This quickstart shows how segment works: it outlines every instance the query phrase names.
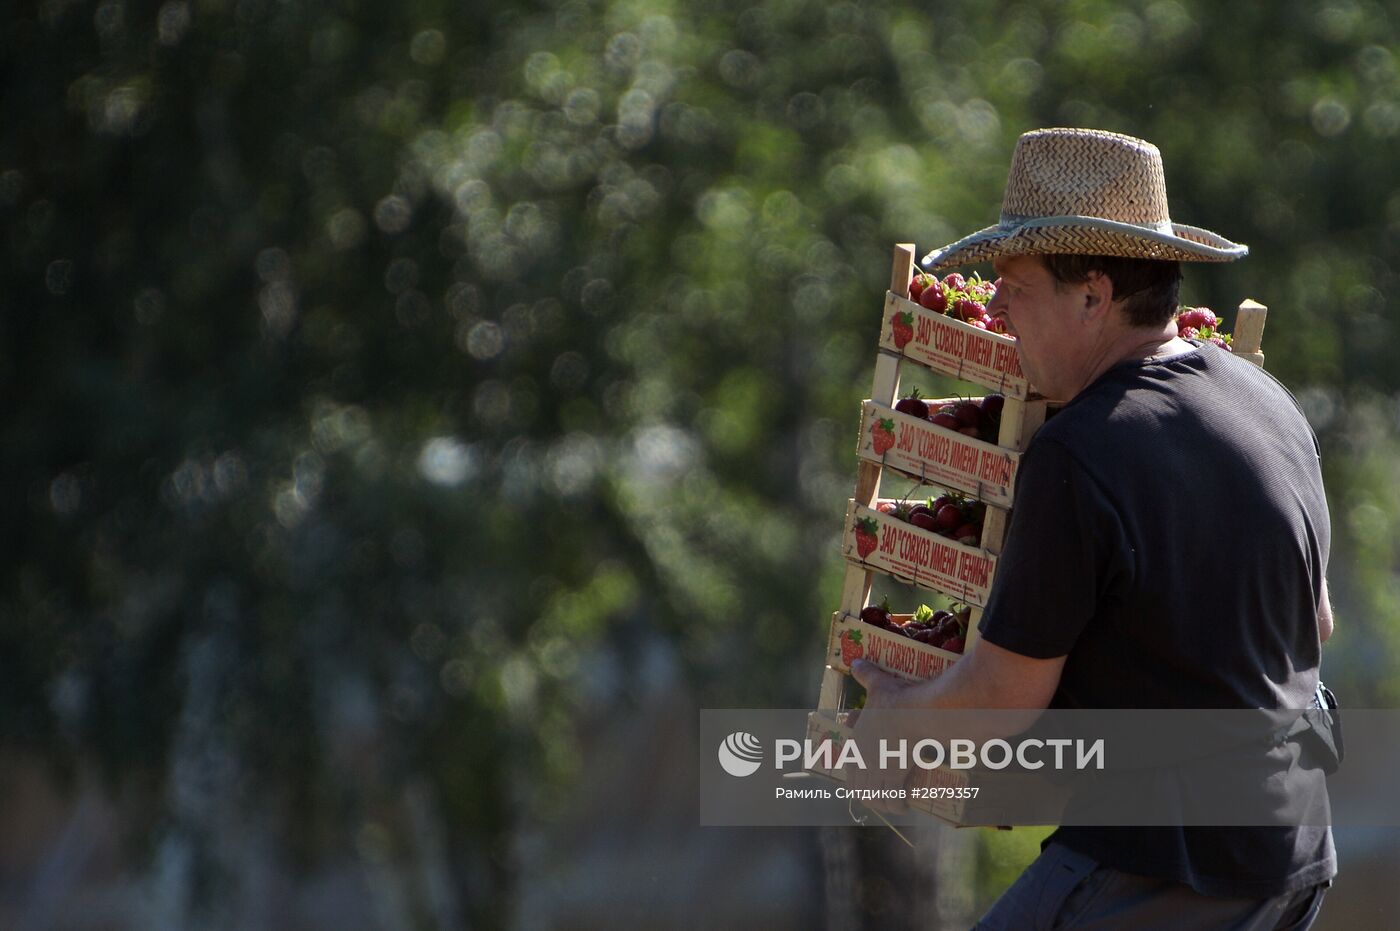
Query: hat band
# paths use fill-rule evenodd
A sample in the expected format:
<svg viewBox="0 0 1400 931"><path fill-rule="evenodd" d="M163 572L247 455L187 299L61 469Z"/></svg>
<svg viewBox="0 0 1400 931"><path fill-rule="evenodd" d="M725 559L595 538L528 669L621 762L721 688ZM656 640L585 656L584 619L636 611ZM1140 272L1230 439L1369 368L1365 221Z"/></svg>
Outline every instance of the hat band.
<svg viewBox="0 0 1400 931"><path fill-rule="evenodd" d="M1151 232L1176 238L1174 225L1169 218L1152 224L1136 224L1096 217L1069 215L1048 217L1042 216L1022 216L1002 213L999 222L999 227L1009 232L1030 228L1076 226L1104 229L1125 232Z"/></svg>

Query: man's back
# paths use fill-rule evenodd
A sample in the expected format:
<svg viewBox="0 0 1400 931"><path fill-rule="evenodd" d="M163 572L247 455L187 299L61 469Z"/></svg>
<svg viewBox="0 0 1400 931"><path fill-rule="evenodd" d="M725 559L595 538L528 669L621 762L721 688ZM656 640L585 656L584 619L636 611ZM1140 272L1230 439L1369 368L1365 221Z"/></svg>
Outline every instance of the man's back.
<svg viewBox="0 0 1400 931"><path fill-rule="evenodd" d="M1315 623L1330 543L1327 507L1312 432L1288 393L1268 375L1212 346L1167 359L1126 363L1110 370L1045 424L1025 456L1009 536L985 622L988 640L1029 655L1069 655L1054 705L1064 707L1305 708L1314 691L1320 651Z"/></svg>
<svg viewBox="0 0 1400 931"><path fill-rule="evenodd" d="M1048 657L1069 654L1052 707L1123 708L1300 708L1308 706L1317 682L1320 646L1315 623L1329 548L1328 514L1312 432L1288 393L1268 375L1212 346L1165 359L1127 362L1106 372L1042 427L1023 461L1010 531L981 629L985 639L1022 654ZM1336 869L1327 829L1075 828L1059 830L1053 839L1118 869L1185 882L1210 895L1267 896L1328 879Z"/></svg>

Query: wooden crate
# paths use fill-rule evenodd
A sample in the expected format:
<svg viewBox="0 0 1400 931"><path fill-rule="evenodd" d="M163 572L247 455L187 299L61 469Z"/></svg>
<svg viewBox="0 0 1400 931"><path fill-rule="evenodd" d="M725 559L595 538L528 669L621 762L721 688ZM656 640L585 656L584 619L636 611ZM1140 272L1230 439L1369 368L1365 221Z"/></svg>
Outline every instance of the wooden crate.
<svg viewBox="0 0 1400 931"><path fill-rule="evenodd" d="M1010 507L1020 455L1019 449L985 442L912 415L905 414L875 400L868 400L863 403L857 454L861 459L881 464L917 481L935 483L972 496L990 505ZM1045 402L1037 402L1035 406L1043 410ZM929 401L935 407L944 401Z"/></svg>
<svg viewBox="0 0 1400 931"><path fill-rule="evenodd" d="M828 665L848 674L850 669L848 659L864 659L891 673L912 680L922 680L938 674L960 659L962 654L929 645L891 631L862 622L859 617L838 612L833 616L827 654ZM896 622L902 623L910 619L912 615L891 615Z"/></svg>
<svg viewBox="0 0 1400 931"><path fill-rule="evenodd" d="M890 291L886 296L885 313L879 343L881 349L917 363L935 372L978 384L1011 398L1024 399L1031 397L1030 385L1022 370L1015 339L987 331L923 307L900 294Z"/></svg>
<svg viewBox="0 0 1400 931"><path fill-rule="evenodd" d="M863 569L879 571L899 581L942 593L973 605L985 605L997 557L980 547L962 544L878 510L860 504L852 499L848 503L842 546L843 554L848 561ZM878 529L873 544L858 531L857 522L873 521Z"/></svg>
<svg viewBox="0 0 1400 931"><path fill-rule="evenodd" d="M1008 520L1005 508L988 507L979 548L970 548L928 533L927 550L955 560L953 572L918 571L887 561L885 570L860 559L848 562L838 614L856 619L867 602L876 570L970 602L984 599ZM970 365L944 362L955 369L954 374L975 381L979 376L989 389L1008 388L998 444L985 444L949 430L949 448L976 449L978 457L987 452L989 470L995 460L996 487L975 477L956 484L956 469L949 469L942 484L1009 504L1015 466L1008 478L1006 461L1025 446L1044 418L1044 401L1035 399L1029 386L1019 385L1004 372L988 372ZM858 555L852 523L856 515L870 516L883 524L885 516L874 510L886 456L860 456L855 491L848 505L846 540ZM899 365L905 357L888 348L877 354L872 396L863 409L863 421L880 409L903 419L893 408L899 388ZM890 283L884 304L891 311L929 313L908 300L908 287L913 271L913 244L896 245ZM1015 342L944 317L948 325L931 317L921 325L931 344L949 325L962 341L964 358L968 339L975 336L994 337L991 346L1013 346ZM849 668L826 666L817 708L837 711L843 706L844 682ZM909 471L900 470L901 477L931 478L928 469L911 461ZM980 609L974 605L967 640L968 651L974 645ZM1012 368L1003 354L996 363L1010 371L1019 371L1019 359ZM933 369L938 360L929 352L919 363ZM903 349L919 352L919 346L911 339ZM861 435L863 446L870 426L863 422ZM920 427L921 421L910 417L907 427ZM949 583L952 592L938 586L935 579ZM884 330L892 330L890 315L886 314ZM971 354L977 359L985 358L985 349ZM918 528L895 521L917 533Z"/></svg>

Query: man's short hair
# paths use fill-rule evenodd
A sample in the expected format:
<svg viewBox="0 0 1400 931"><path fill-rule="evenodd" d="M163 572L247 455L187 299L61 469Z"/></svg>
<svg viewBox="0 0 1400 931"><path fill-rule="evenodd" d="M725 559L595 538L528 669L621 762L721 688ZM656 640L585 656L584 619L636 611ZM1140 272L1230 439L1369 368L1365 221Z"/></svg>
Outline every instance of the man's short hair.
<svg viewBox="0 0 1400 931"><path fill-rule="evenodd" d="M1134 327L1158 327L1164 325L1176 315L1181 277L1180 262L1118 257L1057 254L1043 254L1042 258L1057 287L1066 284L1078 284L1087 280L1091 272L1100 272L1112 282L1112 299L1123 302L1123 310L1129 324Z"/></svg>

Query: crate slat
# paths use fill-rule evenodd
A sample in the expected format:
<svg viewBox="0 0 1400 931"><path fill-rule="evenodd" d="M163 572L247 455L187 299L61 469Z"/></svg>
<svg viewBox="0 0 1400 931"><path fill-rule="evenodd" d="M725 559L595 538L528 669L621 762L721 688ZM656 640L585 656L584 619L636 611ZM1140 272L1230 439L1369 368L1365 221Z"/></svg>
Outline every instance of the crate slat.
<svg viewBox="0 0 1400 931"><path fill-rule="evenodd" d="M889 292L907 299L910 293L909 288L913 273L915 250L915 243L897 243L894 248Z"/></svg>
<svg viewBox="0 0 1400 931"><path fill-rule="evenodd" d="M846 675L839 670L828 666L824 669L819 696L818 708L828 710L838 710L842 709Z"/></svg>
<svg viewBox="0 0 1400 931"><path fill-rule="evenodd" d="M1264 355L1262 351L1262 337L1267 315L1267 307L1251 299L1245 299L1239 306L1231 347L1235 355L1254 363L1262 368L1264 364Z"/></svg>
<svg viewBox="0 0 1400 931"><path fill-rule="evenodd" d="M937 484L972 495L987 504L1007 507L1011 506L1015 477L1020 457L1019 452L975 439L955 431L935 426L929 421L901 413L884 404L869 399L863 405L857 455L863 460L889 467L914 480ZM894 443L877 451L877 432L892 432ZM1007 418L1003 412L1003 430L1007 429Z"/></svg>
<svg viewBox="0 0 1400 931"><path fill-rule="evenodd" d="M1047 415L1048 402L1044 399L1027 400L1008 397L1004 404L997 445L1023 453L1028 447L1033 436L1044 423Z"/></svg>
<svg viewBox="0 0 1400 931"><path fill-rule="evenodd" d="M851 500L849 500L842 541L842 554L849 561L907 583L941 593L973 605L984 605L996 566L996 556L981 548L961 544ZM856 522L868 518L874 520L877 528L873 547L865 534L857 535Z"/></svg>
<svg viewBox="0 0 1400 931"><path fill-rule="evenodd" d="M904 358L934 372L977 384L1010 397L1025 399L1031 395L1031 388L1022 368L1016 341L1009 337L987 331L923 307L893 290L886 295L879 345L882 353ZM903 325L895 327L898 319Z"/></svg>
<svg viewBox="0 0 1400 931"><path fill-rule="evenodd" d="M936 676L962 658L961 654L938 648L863 622L858 617L839 612L833 615L826 663L832 668L845 673L851 670L846 658L866 660L893 674L912 681L923 680ZM911 615L895 615L896 620L908 620Z"/></svg>

